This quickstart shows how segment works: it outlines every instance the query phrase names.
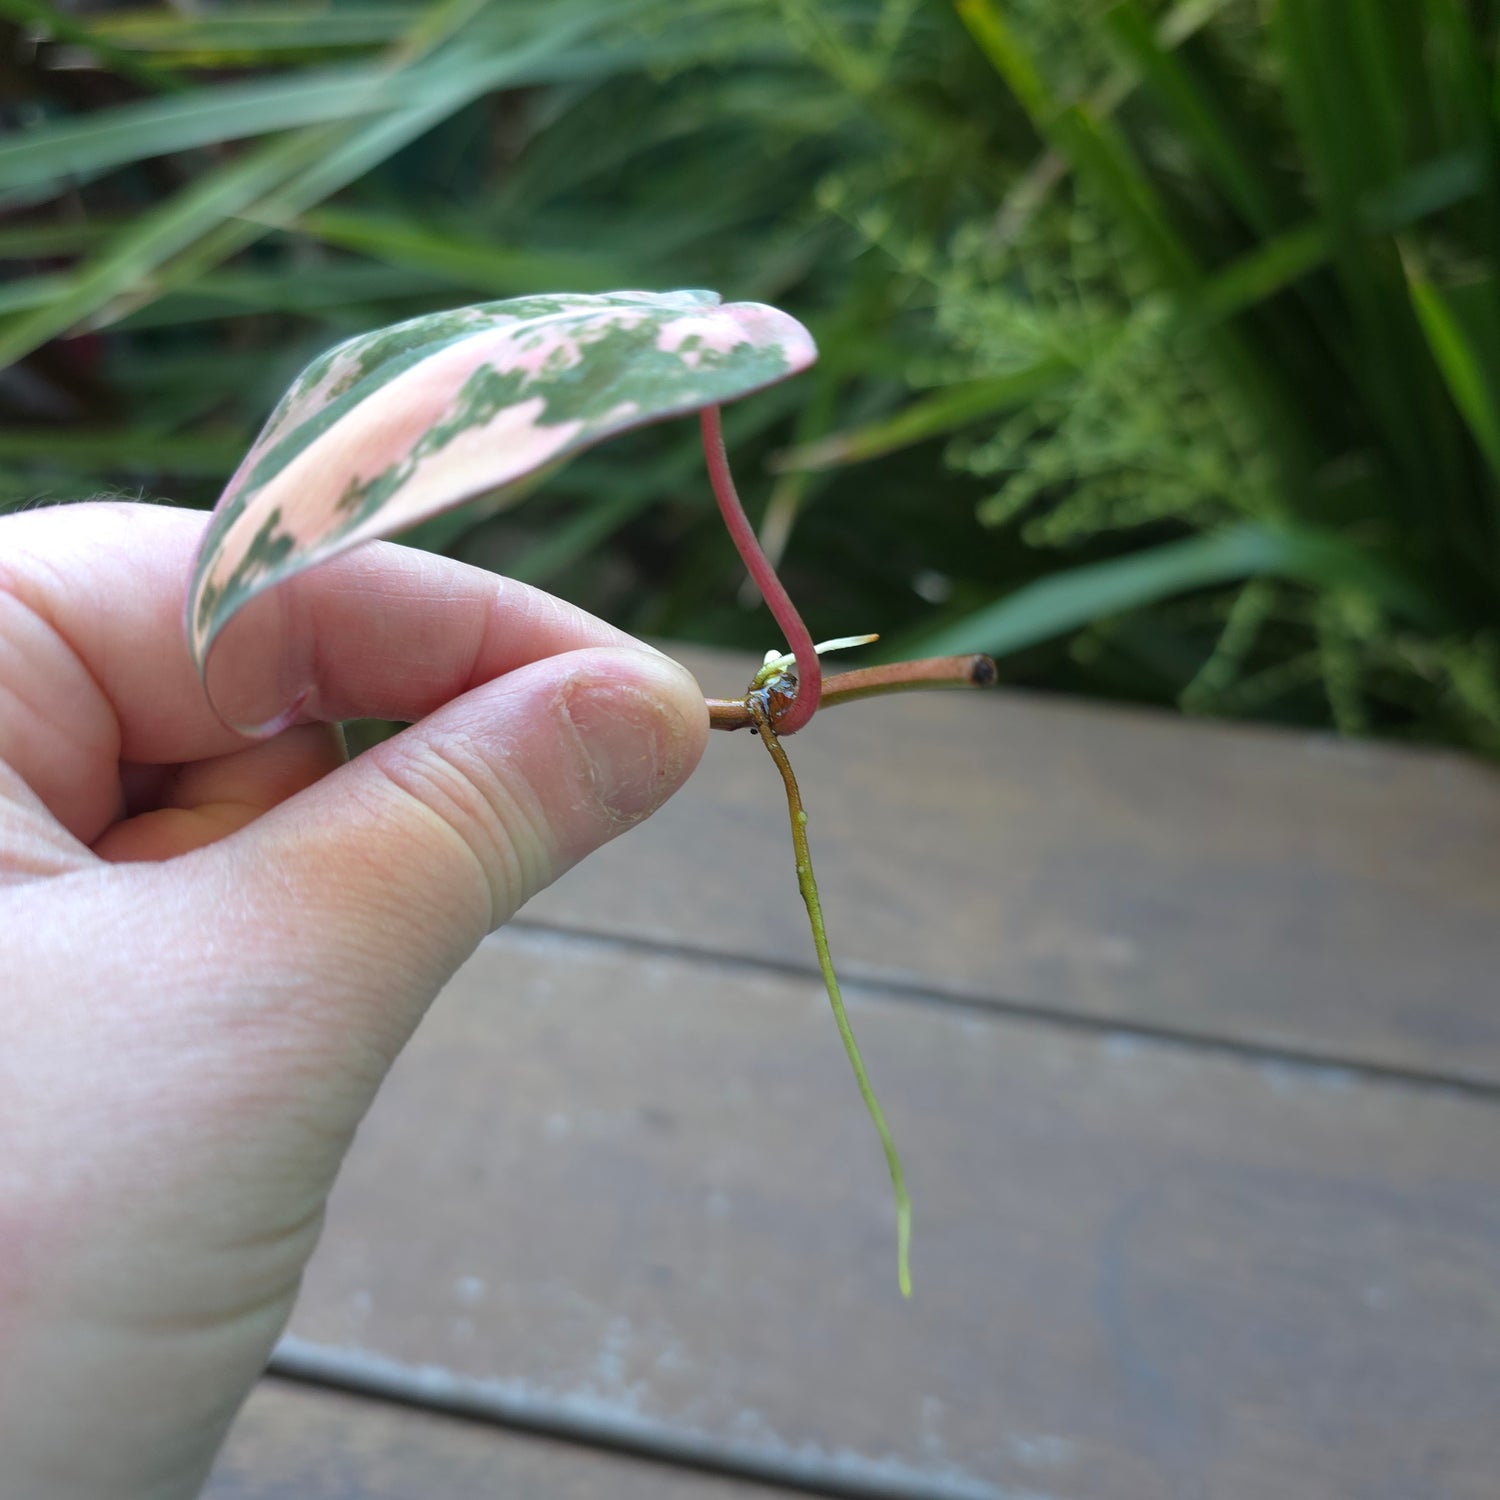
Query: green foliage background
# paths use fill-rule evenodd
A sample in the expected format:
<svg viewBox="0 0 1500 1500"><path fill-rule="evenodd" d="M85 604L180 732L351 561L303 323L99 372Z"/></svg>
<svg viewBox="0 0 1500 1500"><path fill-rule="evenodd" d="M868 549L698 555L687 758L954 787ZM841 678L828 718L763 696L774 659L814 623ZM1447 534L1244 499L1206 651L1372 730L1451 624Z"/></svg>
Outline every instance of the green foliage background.
<svg viewBox="0 0 1500 1500"><path fill-rule="evenodd" d="M309 357L346 335L443 306L534 291L701 285L783 306L810 324L824 353L817 371L725 414L742 487L817 635L881 629L893 654L988 648L1015 682L1500 751L1500 196L1493 5L1456 0L482 0L210 5L194 13L1 0L5 68L0 193L0 505L118 492L209 505L276 397ZM418 540L545 585L637 631L764 648L774 643L717 522L691 423L634 434L572 464L518 510L477 522L432 523Z"/></svg>

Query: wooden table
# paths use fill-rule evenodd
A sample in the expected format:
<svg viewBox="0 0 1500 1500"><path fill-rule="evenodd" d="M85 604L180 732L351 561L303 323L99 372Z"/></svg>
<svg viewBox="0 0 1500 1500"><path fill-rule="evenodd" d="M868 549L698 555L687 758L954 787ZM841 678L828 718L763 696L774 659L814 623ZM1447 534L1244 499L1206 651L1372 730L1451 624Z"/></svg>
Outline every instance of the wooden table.
<svg viewBox="0 0 1500 1500"><path fill-rule="evenodd" d="M915 1204L914 1299L897 1296L889 1184L814 973L774 767L748 735L716 736L702 770L666 811L572 873L481 949L446 992L394 1072L352 1153L288 1337L237 1426L208 1493L214 1500L495 1496L747 1500L791 1493L956 1500L1494 1500L1500 1493L1500 778L1464 759L1007 693L895 699L837 709L794 742L832 937L867 1060L905 1158ZM734 692L750 663L684 652L710 693Z"/></svg>

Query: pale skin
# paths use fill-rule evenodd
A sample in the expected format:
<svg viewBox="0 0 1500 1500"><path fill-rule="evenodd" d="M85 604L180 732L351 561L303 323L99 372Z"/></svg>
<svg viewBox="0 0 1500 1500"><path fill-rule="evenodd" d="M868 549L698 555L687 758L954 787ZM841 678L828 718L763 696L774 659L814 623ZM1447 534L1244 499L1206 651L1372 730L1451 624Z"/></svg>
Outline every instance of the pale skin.
<svg viewBox="0 0 1500 1500"><path fill-rule="evenodd" d="M288 1318L340 1162L387 1069L445 981L485 935L573 863L659 806L696 766L709 726L701 692L683 669L569 605L456 563L377 543L310 575L318 719L256 744L225 728L207 704L182 640L181 603L203 516L142 506L91 504L0 518L0 1452L13 1493L56 1500L177 1500L198 1494L224 1433ZM418 722L349 764L334 720L369 716Z"/></svg>

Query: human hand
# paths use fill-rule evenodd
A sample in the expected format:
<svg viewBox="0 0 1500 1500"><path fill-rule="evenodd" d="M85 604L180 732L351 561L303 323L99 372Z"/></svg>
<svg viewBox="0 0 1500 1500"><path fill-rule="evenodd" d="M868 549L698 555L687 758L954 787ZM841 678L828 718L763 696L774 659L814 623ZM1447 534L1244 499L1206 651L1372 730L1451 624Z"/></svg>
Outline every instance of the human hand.
<svg viewBox="0 0 1500 1500"><path fill-rule="evenodd" d="M348 765L331 722L306 723L254 745L224 727L209 708L183 645L180 608L203 516L146 506L87 505L0 518L0 1495L6 1500L172 1499L197 1493L224 1432L286 1321L342 1157L385 1072L438 990L481 938L575 861L654 809L691 773L706 740L707 711L688 673L607 626L549 597L456 563L378 543L327 565L306 582L317 643L316 716L421 720Z"/></svg>

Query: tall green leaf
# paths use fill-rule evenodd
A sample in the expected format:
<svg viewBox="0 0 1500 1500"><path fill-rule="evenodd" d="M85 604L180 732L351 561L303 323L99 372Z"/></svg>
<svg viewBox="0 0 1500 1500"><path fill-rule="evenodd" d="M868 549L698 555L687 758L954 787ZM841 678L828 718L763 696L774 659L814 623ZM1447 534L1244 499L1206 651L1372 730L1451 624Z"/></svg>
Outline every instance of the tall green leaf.
<svg viewBox="0 0 1500 1500"><path fill-rule="evenodd" d="M1400 574L1334 535L1309 529L1247 525L1216 534L1182 540L1116 559L1074 568L1027 585L989 606L948 625L903 639L899 650L934 656L971 652L1005 656L1113 615L1137 609L1192 591L1258 576L1277 576L1317 586L1353 590L1399 612L1431 623L1438 619L1424 595Z"/></svg>

